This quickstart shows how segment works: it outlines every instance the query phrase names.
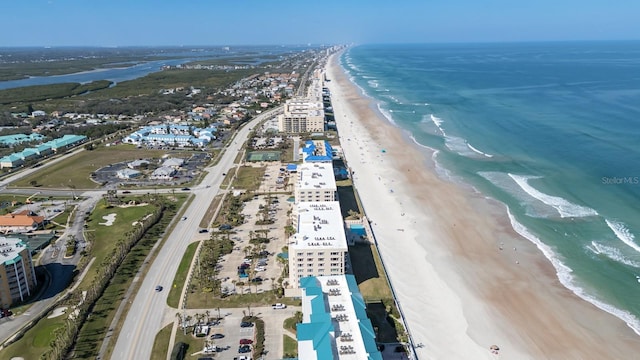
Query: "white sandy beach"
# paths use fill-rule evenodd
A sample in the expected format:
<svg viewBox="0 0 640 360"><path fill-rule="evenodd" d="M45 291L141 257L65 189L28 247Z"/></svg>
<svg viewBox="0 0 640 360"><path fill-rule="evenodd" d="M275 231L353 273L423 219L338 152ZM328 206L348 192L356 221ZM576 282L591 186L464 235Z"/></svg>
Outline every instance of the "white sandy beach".
<svg viewBox="0 0 640 360"><path fill-rule="evenodd" d="M503 206L461 186L441 180L435 173L429 150L420 148L382 117L348 80L338 64L338 56L333 55L327 68L328 83L342 147L367 215L370 219L378 242L379 250L407 321L413 341L425 345L415 350L420 359L624 359L636 357L640 352L640 338L625 323L582 300L561 285L551 264L534 245L513 231ZM494 344L500 347L499 354L493 354L489 348Z"/></svg>

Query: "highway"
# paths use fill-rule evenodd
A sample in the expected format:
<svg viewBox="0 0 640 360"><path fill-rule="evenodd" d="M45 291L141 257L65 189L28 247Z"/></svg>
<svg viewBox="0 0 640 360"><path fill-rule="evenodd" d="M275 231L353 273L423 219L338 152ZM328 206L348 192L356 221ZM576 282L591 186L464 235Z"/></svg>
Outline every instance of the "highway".
<svg viewBox="0 0 640 360"><path fill-rule="evenodd" d="M159 251L147 274L144 279L135 279L141 282L138 292L132 303L118 338L111 359L149 359L157 333L161 330L165 313L178 311L167 306L167 298L180 261L188 245L195 240L201 219L215 196L221 191L220 186L224 178L222 174L227 172L235 166L234 161L252 129L262 121L281 111L281 108L276 108L260 115L240 129L233 140L229 142L228 147L217 164L206 169L208 173L199 186L191 188L195 197L184 213L186 220L179 220L164 245ZM164 289L159 292L154 291L157 285L161 285Z"/></svg>

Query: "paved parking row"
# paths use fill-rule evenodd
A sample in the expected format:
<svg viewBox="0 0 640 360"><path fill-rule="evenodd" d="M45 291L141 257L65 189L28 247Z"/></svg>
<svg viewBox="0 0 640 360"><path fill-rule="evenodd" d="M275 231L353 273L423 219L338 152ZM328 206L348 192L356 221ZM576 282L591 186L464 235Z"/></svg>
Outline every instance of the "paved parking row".
<svg viewBox="0 0 640 360"><path fill-rule="evenodd" d="M220 309L221 320L210 327L205 344L216 348L216 352L205 352L203 348L191 353L191 355L201 357L213 357L220 360L232 360L243 355L251 356L253 349L253 342L251 346L251 352L245 353L239 353L240 343L243 338L256 342L256 327L241 327L242 317L251 314L262 319L265 324L265 337L264 348L268 358L280 358L283 352L283 336L285 332L283 326L285 319L292 317L299 308L293 307L276 310L268 307L249 308ZM184 311L185 315L193 316L197 313L202 314L205 310L192 310ZM217 317L217 309L209 309L211 317ZM224 336L214 336L219 333Z"/></svg>

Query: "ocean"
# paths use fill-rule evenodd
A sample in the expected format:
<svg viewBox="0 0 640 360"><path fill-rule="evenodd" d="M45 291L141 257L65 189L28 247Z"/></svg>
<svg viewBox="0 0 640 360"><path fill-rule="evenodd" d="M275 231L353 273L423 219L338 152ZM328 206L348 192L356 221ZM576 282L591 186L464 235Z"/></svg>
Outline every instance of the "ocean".
<svg viewBox="0 0 640 360"><path fill-rule="evenodd" d="M408 132L416 142L435 151L433 156L438 173L449 180L471 185L479 192L506 204L513 229L537 245L554 266L561 283L582 298L623 320L640 336L640 178L640 42L613 42L560 42L538 43L361 45L349 48L341 58L341 63L354 83L375 102L387 119Z"/></svg>

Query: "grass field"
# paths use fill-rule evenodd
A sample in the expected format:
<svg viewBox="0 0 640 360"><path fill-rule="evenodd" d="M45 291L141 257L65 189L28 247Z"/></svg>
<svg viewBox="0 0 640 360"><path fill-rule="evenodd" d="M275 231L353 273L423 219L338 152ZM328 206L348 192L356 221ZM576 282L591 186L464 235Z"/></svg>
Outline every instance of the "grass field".
<svg viewBox="0 0 640 360"><path fill-rule="evenodd" d="M298 344L298 342L294 339L287 335L283 335L283 353L285 357L290 358L297 358L298 354L297 348Z"/></svg>
<svg viewBox="0 0 640 360"><path fill-rule="evenodd" d="M11 187L32 187L31 182L36 181L38 187L53 188L61 188L68 189L72 187L79 189L93 189L99 187L99 185L90 180L90 174L96 170L110 164L126 161L130 161L141 158L158 158L166 153L162 150L156 150L138 149L132 145L119 145L121 146L101 147L91 151L83 151L76 155L68 158L53 165L45 167L38 171L13 183Z"/></svg>
<svg viewBox="0 0 640 360"><path fill-rule="evenodd" d="M208 228L211 224L213 220L216 211L219 205L222 200L222 195L216 195L213 200L210 204L201 221L199 225L202 228Z"/></svg>
<svg viewBox="0 0 640 360"><path fill-rule="evenodd" d="M188 246L184 254L180 263L173 282L168 296L167 303L170 307L178 308L179 304L180 296L188 274L188 271L198 246L200 242L194 242Z"/></svg>
<svg viewBox="0 0 640 360"><path fill-rule="evenodd" d="M40 321L32 328L26 332L22 339L1 350L0 355L0 359L11 359L15 357L21 357L25 359L40 359L40 355L50 348L50 345L54 338L54 334L58 329L62 329L67 315L64 315L51 319L44 318Z"/></svg>
<svg viewBox="0 0 640 360"><path fill-rule="evenodd" d="M166 360L167 355L168 345L170 341L173 324L170 324L163 328L157 335L155 339L150 360Z"/></svg>
<svg viewBox="0 0 640 360"><path fill-rule="evenodd" d="M369 300L392 299L392 294L386 280L386 276L376 248L375 245L359 244L349 247L349 254L351 259L353 272L361 292L365 300Z"/></svg>
<svg viewBox="0 0 640 360"><path fill-rule="evenodd" d="M299 305L299 301L292 300L287 298L277 298L274 291L269 290L261 293L251 293L231 295L224 298L215 297L211 292L206 292L192 291L187 296L186 308L192 309L211 308L215 308L219 307L224 308L232 308L252 306L267 306L276 302L285 303L289 305ZM240 290L240 285L236 287ZM251 291L255 291L253 286Z"/></svg>
<svg viewBox="0 0 640 360"><path fill-rule="evenodd" d="M121 238L117 234L123 235L131 228L133 223L152 211L154 206L150 205L129 207L124 208L107 206L103 199L95 208L87 222L88 225L87 232L92 234L93 240L90 256L94 256L96 259L93 266L98 266L112 253L116 246L117 241ZM95 277L97 272L90 269L80 285L80 289L87 289ZM115 214L115 219L110 226L102 225L106 223L104 216Z"/></svg>
<svg viewBox="0 0 640 360"><path fill-rule="evenodd" d="M182 342L188 345L186 353L185 359L197 359L195 353L202 351L204 344L205 338L197 338L188 331L185 336L183 329L179 328L176 334L175 344Z"/></svg>
<svg viewBox="0 0 640 360"><path fill-rule="evenodd" d="M266 170L266 167L257 167L241 166L238 171L236 178L233 184L234 188L239 189L244 189L248 191L255 191L258 189Z"/></svg>

